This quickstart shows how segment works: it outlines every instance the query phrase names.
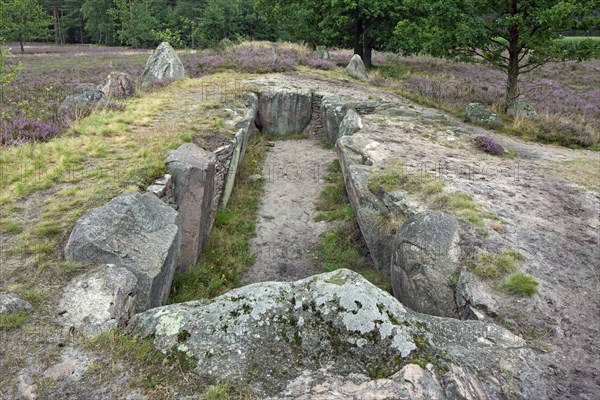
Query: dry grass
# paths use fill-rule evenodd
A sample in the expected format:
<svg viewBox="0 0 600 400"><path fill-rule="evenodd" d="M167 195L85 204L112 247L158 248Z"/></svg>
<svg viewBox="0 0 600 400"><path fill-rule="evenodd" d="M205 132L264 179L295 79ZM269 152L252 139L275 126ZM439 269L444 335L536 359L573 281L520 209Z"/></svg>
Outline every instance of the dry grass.
<svg viewBox="0 0 600 400"><path fill-rule="evenodd" d="M568 180L584 187L596 193L600 193L600 155L594 159L581 158L563 162L550 164L547 168L552 175L558 178Z"/></svg>

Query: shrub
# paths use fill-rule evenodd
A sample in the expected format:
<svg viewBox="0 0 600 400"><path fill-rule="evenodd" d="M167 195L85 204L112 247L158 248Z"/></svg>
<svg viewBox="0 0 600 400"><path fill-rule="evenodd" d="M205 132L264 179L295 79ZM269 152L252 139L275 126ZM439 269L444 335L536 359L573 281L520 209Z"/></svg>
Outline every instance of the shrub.
<svg viewBox="0 0 600 400"><path fill-rule="evenodd" d="M503 146L496 142L494 138L487 136L479 136L474 139L474 146L486 153L494 155L499 155L503 154L505 150Z"/></svg>

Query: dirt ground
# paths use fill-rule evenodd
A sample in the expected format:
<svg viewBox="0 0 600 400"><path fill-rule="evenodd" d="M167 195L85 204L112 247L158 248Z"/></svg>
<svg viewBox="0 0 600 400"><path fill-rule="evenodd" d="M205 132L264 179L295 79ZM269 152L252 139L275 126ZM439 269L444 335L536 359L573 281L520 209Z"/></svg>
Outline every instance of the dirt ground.
<svg viewBox="0 0 600 400"><path fill-rule="evenodd" d="M263 177L265 184L265 192L259 213L256 236L251 242L253 251L257 254L255 265L242 277L244 284L266 281L294 281L323 271L316 265L310 253L320 234L329 229L326 221L315 222L314 218L316 214L315 203L326 184L324 179L326 168L336 157L334 150L324 150L316 139L301 139L303 140L277 141L274 147L267 155L263 168Z"/></svg>

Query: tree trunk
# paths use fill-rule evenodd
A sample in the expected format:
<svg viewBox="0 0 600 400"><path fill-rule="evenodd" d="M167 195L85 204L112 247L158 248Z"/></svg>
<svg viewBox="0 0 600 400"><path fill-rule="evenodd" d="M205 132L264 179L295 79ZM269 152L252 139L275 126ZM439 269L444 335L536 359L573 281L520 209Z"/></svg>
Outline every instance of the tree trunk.
<svg viewBox="0 0 600 400"><path fill-rule="evenodd" d="M54 29L54 36L55 44L58 45L59 43L60 37L59 16L58 11L57 0L53 0L53 15L54 21L53 25Z"/></svg>
<svg viewBox="0 0 600 400"><path fill-rule="evenodd" d="M23 39L21 35L19 35L19 41L20 45L21 53L24 53L24 44Z"/></svg>
<svg viewBox="0 0 600 400"><path fill-rule="evenodd" d="M363 44L364 52L363 62L367 68L372 67L372 61L373 39L369 37L369 32L372 25L372 21L367 18L364 22Z"/></svg>
<svg viewBox="0 0 600 400"><path fill-rule="evenodd" d="M520 38L518 26L510 26L508 29L508 50L509 56L507 68L507 81L505 105L505 111L507 111L516 101L519 95L518 80L520 72L519 58L520 56L519 44ZM511 0L511 11L512 15L517 15L518 11L518 0Z"/></svg>
<svg viewBox="0 0 600 400"><path fill-rule="evenodd" d="M364 57L363 42L362 43L363 27L363 22L361 17L355 17L354 30L354 54L358 54L362 58Z"/></svg>

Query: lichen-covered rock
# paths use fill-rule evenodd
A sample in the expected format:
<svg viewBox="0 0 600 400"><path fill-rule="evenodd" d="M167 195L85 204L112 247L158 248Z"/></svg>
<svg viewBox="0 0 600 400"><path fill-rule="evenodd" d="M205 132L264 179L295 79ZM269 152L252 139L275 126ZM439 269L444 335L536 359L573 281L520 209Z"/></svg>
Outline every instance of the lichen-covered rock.
<svg viewBox="0 0 600 400"><path fill-rule="evenodd" d="M17 313L22 312L33 312L33 308L30 303L22 299L17 295L13 293L8 293L4 294L0 294L0 315L5 314Z"/></svg>
<svg viewBox="0 0 600 400"><path fill-rule="evenodd" d="M456 218L440 211L426 211L410 217L402 226L396 236L392 252L391 275L394 294L402 303L416 311L433 315L452 317L458 317L454 293L451 283L451 276L457 272L460 251L459 246L459 224Z"/></svg>
<svg viewBox="0 0 600 400"><path fill-rule="evenodd" d="M524 119L533 120L539 120L539 116L537 112L533 106L528 103L520 101L515 101L505 112L509 115L516 116Z"/></svg>
<svg viewBox="0 0 600 400"><path fill-rule="evenodd" d="M276 89L270 88L263 91L259 96L257 117L261 128L261 132L265 134L293 134L302 133L311 120L312 114L312 93L306 90L290 89Z"/></svg>
<svg viewBox="0 0 600 400"><path fill-rule="evenodd" d="M76 87L71 94L64 99L58 110L58 115L62 118L69 118L73 119L82 117L90 113L94 107L105 101L106 97L104 93L95 85L90 83L84 83Z"/></svg>
<svg viewBox="0 0 600 400"><path fill-rule="evenodd" d="M138 294L137 277L126 268L112 265L104 265L99 269L75 278L66 287L59 304L62 325L69 329L74 328L88 338L111 329L119 327L125 327L134 313Z"/></svg>
<svg viewBox="0 0 600 400"><path fill-rule="evenodd" d="M365 66L360 55L354 54L345 70L347 74L356 79L363 81L368 81L368 77Z"/></svg>
<svg viewBox="0 0 600 400"><path fill-rule="evenodd" d="M491 110L480 103L469 103L466 107L466 121L481 125L487 126L492 128L496 128L500 126L501 122L499 116Z"/></svg>
<svg viewBox="0 0 600 400"><path fill-rule="evenodd" d="M518 373L518 350L525 342L502 328L476 321L462 321L422 315L404 308L395 298L375 287L359 275L349 270L340 270L292 282L263 282L236 289L215 299L189 302L161 307L136 315L127 329L130 334L153 340L155 346L163 352L181 351L195 362L197 374L212 378L251 381L259 395L273 395L285 390L287 384L307 370L317 370L327 364L332 374L343 376L355 373L381 377L391 376L410 363L430 362L441 365L456 364L476 373L487 393L497 394L501 392L502 381L484 379L491 374L498 374L499 368Z"/></svg>
<svg viewBox="0 0 600 400"><path fill-rule="evenodd" d="M145 69L141 79L142 83L142 86L146 86L154 82L158 82L172 80L181 79L185 77L185 69L180 59L172 47L167 42L162 42L154 51L147 61Z"/></svg>
<svg viewBox="0 0 600 400"><path fill-rule="evenodd" d="M181 225L181 242L177 264L178 273L185 272L189 266L196 264L200 257L203 247L206 242L215 212L212 208L214 192L216 159L214 153L206 151L191 143L185 143L174 151L170 151L165 161L172 176L174 185L173 195L179 214Z"/></svg>
<svg viewBox="0 0 600 400"><path fill-rule="evenodd" d="M340 135L340 126L350 107L348 104L338 97L332 96L326 96L322 98L321 107L321 116L325 137L328 142L334 144Z"/></svg>
<svg viewBox="0 0 600 400"><path fill-rule="evenodd" d="M362 123L360 115L353 109L349 109L346 113L339 127L339 136L350 136L362 129Z"/></svg>
<svg viewBox="0 0 600 400"><path fill-rule="evenodd" d="M153 193L127 193L112 200L104 206L89 211L80 218L71 234L65 250L65 256L71 260L110 264L127 267L137 277L139 286L138 310L144 310L165 304L167 299L175 270L177 254L180 243L179 219L176 211L162 202Z"/></svg>
<svg viewBox="0 0 600 400"><path fill-rule="evenodd" d="M113 71L99 84L97 88L102 91L107 98L120 99L126 98L132 96L135 92L135 83L132 77L127 73Z"/></svg>

